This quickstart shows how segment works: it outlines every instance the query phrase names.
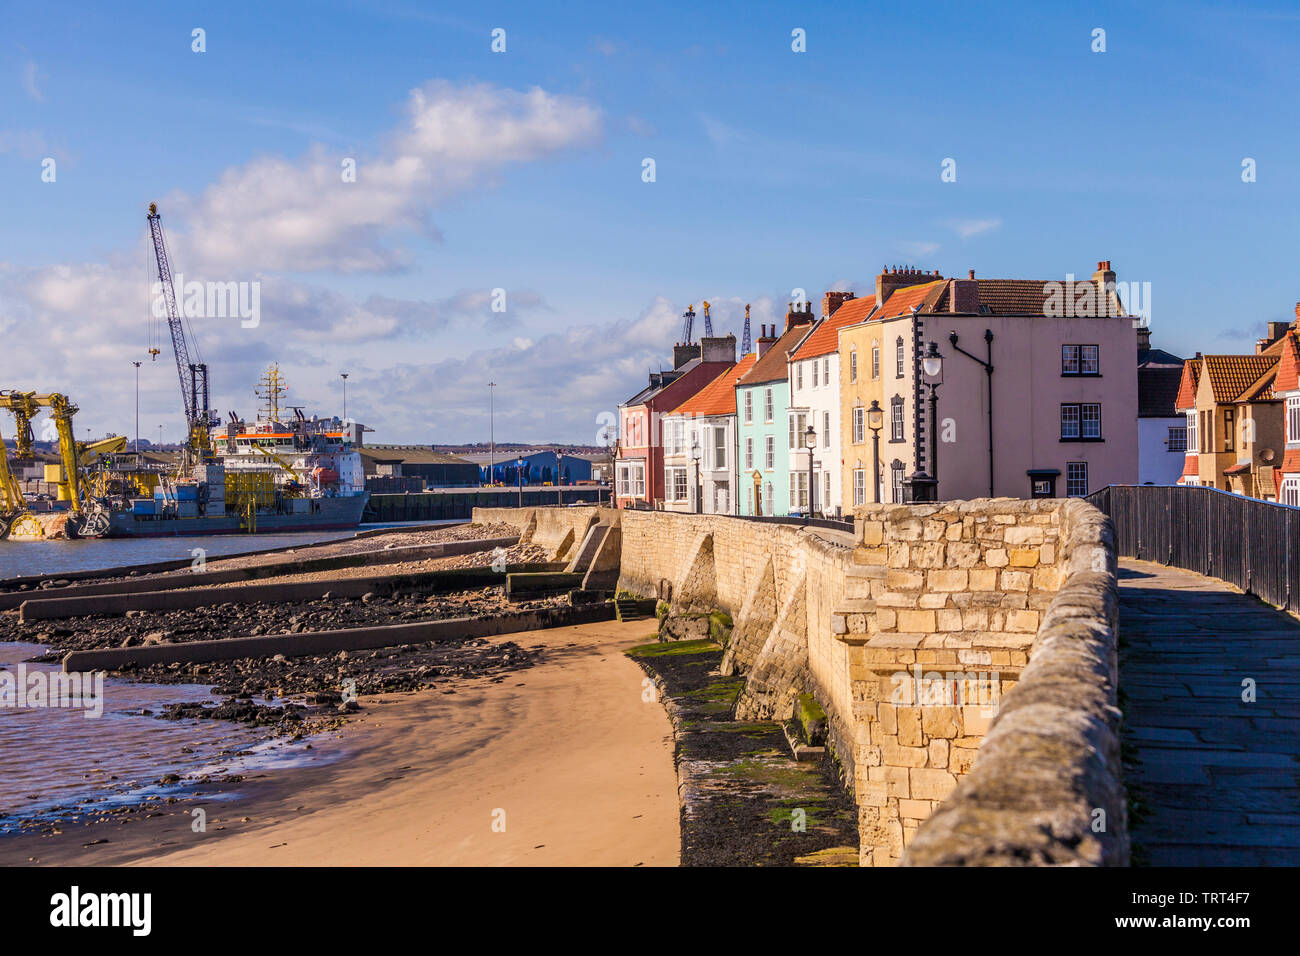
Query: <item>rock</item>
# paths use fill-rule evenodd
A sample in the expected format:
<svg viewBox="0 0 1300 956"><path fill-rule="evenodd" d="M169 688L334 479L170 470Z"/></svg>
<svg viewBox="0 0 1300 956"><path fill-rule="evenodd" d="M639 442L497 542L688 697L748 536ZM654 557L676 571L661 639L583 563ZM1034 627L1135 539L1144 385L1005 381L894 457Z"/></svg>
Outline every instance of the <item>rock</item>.
<svg viewBox="0 0 1300 956"><path fill-rule="evenodd" d="M279 662L283 662L287 660L284 654L277 654L272 657L272 661Z"/></svg>
<svg viewBox="0 0 1300 956"><path fill-rule="evenodd" d="M372 592L366 592L361 598L362 603L373 603L376 599L376 595Z"/></svg>
<svg viewBox="0 0 1300 956"><path fill-rule="evenodd" d="M156 631L145 635L143 639L143 644L148 645L155 645L169 642L167 632Z"/></svg>

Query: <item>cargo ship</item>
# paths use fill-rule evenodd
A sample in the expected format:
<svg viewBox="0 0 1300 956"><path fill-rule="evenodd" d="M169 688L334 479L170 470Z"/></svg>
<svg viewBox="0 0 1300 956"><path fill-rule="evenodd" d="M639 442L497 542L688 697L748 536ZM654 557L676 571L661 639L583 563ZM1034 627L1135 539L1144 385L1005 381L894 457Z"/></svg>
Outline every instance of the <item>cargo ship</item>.
<svg viewBox="0 0 1300 956"><path fill-rule="evenodd" d="M279 396L285 389L277 369L272 368L260 383L267 407L251 425L232 413L225 426L213 429L211 451L177 476L160 476L150 498L138 497L108 513L107 537L143 537L342 530L357 528L368 500L360 452L364 425L335 418L307 417L295 406L291 416L281 414Z"/></svg>

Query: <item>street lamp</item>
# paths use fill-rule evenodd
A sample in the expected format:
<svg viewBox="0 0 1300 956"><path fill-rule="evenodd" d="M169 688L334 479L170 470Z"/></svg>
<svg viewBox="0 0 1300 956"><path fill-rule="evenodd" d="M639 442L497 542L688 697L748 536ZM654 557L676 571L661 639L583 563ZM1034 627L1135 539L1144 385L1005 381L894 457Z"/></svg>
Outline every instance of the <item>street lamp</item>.
<svg viewBox="0 0 1300 956"><path fill-rule="evenodd" d="M139 361L132 361L135 368L135 436L134 451L138 456L139 450L139 370L142 363Z"/></svg>
<svg viewBox="0 0 1300 956"><path fill-rule="evenodd" d="M805 518L805 523L812 517L814 502L814 450L816 446L816 433L814 427L809 423L804 434L804 442L808 452L808 483L807 510Z"/></svg>
<svg viewBox="0 0 1300 956"><path fill-rule="evenodd" d="M557 490L557 503L563 505L562 494L562 450L557 446L556 451L557 465L555 478Z"/></svg>
<svg viewBox="0 0 1300 956"><path fill-rule="evenodd" d="M873 433L873 478L874 502L880 504L882 498L879 449L879 434L883 427L884 413L877 400L873 399L871 405L866 412L867 425Z"/></svg>
<svg viewBox="0 0 1300 956"><path fill-rule="evenodd" d="M343 419L347 421L347 380L350 373L344 372L339 373L343 383Z"/></svg>
<svg viewBox="0 0 1300 956"><path fill-rule="evenodd" d="M517 458L516 462L518 489L518 495L519 507L523 508L522 499L522 469L524 465L524 461L521 456Z"/></svg>
<svg viewBox="0 0 1300 956"><path fill-rule="evenodd" d="M690 451L690 456L694 463L695 469L695 513L702 513L702 506L700 488L700 467L703 450L699 443L697 434L692 440L692 445Z"/></svg>
<svg viewBox="0 0 1300 956"><path fill-rule="evenodd" d="M938 465L939 423L937 413L937 391L942 382L943 360L934 341L930 341L922 362L924 375L926 379L924 383L929 390L930 414L930 448L931 452L930 475L935 484L935 497L937 501Z"/></svg>
<svg viewBox="0 0 1300 956"><path fill-rule="evenodd" d="M489 484L495 487L495 453L494 430L494 391L497 386L495 382L488 382L490 401L490 447Z"/></svg>

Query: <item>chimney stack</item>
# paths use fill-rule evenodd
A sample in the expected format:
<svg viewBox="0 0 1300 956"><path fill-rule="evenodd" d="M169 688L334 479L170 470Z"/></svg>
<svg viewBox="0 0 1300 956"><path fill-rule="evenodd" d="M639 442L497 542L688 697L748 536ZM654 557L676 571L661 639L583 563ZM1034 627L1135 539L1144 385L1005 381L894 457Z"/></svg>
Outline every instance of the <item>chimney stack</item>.
<svg viewBox="0 0 1300 956"><path fill-rule="evenodd" d="M674 346L673 363L673 369L679 369L692 360L697 359L701 357L701 345L694 343L678 343Z"/></svg>
<svg viewBox="0 0 1300 956"><path fill-rule="evenodd" d="M1117 316L1122 314L1122 308L1115 287L1116 278L1109 259L1097 262L1097 271L1093 273L1092 280L1098 287L1098 304L1105 304L1101 314L1107 316Z"/></svg>
<svg viewBox="0 0 1300 956"><path fill-rule="evenodd" d="M828 318L834 314L845 302L855 298L855 293L846 291L827 291L823 296L821 315L823 319Z"/></svg>
<svg viewBox="0 0 1300 956"><path fill-rule="evenodd" d="M767 350L776 340L775 335L771 334L774 330L774 327L770 328L764 324L761 328L762 333L755 343L756 354L756 358L761 358Z"/></svg>
<svg viewBox="0 0 1300 956"><path fill-rule="evenodd" d="M876 297L877 305L883 305L889 296L895 289L929 282L942 278L938 269L931 272L926 272L907 265L906 267L882 268L882 272L876 277Z"/></svg>
<svg viewBox="0 0 1300 956"><path fill-rule="evenodd" d="M1137 345L1139 352L1150 349L1150 329L1146 326L1138 326L1137 331Z"/></svg>
<svg viewBox="0 0 1300 956"><path fill-rule="evenodd" d="M718 337L705 337L701 339L701 356L703 362L723 363L735 365L736 359L736 339L734 333Z"/></svg>
<svg viewBox="0 0 1300 956"><path fill-rule="evenodd" d="M978 282L972 278L950 280L949 311L953 313L974 315L979 313Z"/></svg>

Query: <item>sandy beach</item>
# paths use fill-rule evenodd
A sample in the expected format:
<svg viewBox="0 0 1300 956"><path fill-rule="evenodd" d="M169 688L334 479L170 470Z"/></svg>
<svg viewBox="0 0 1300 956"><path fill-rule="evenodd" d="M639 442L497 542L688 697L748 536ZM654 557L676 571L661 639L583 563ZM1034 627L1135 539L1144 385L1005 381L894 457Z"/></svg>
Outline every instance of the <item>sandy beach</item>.
<svg viewBox="0 0 1300 956"><path fill-rule="evenodd" d="M501 676L453 683L454 693L431 691L361 698L364 711L337 736L320 739L312 745L322 758L343 750L333 762L267 773L229 788L235 799L184 801L167 808L170 812L112 828L108 833L79 828L53 836L27 835L0 840L0 862L11 864L308 865L677 865L680 851L679 812L671 726L660 703L643 699L644 673L621 651L645 639L653 622L609 622L502 636L535 652L537 665ZM200 805L207 814L207 832L191 831L191 810ZM109 841L88 847L82 845L103 835Z"/></svg>

